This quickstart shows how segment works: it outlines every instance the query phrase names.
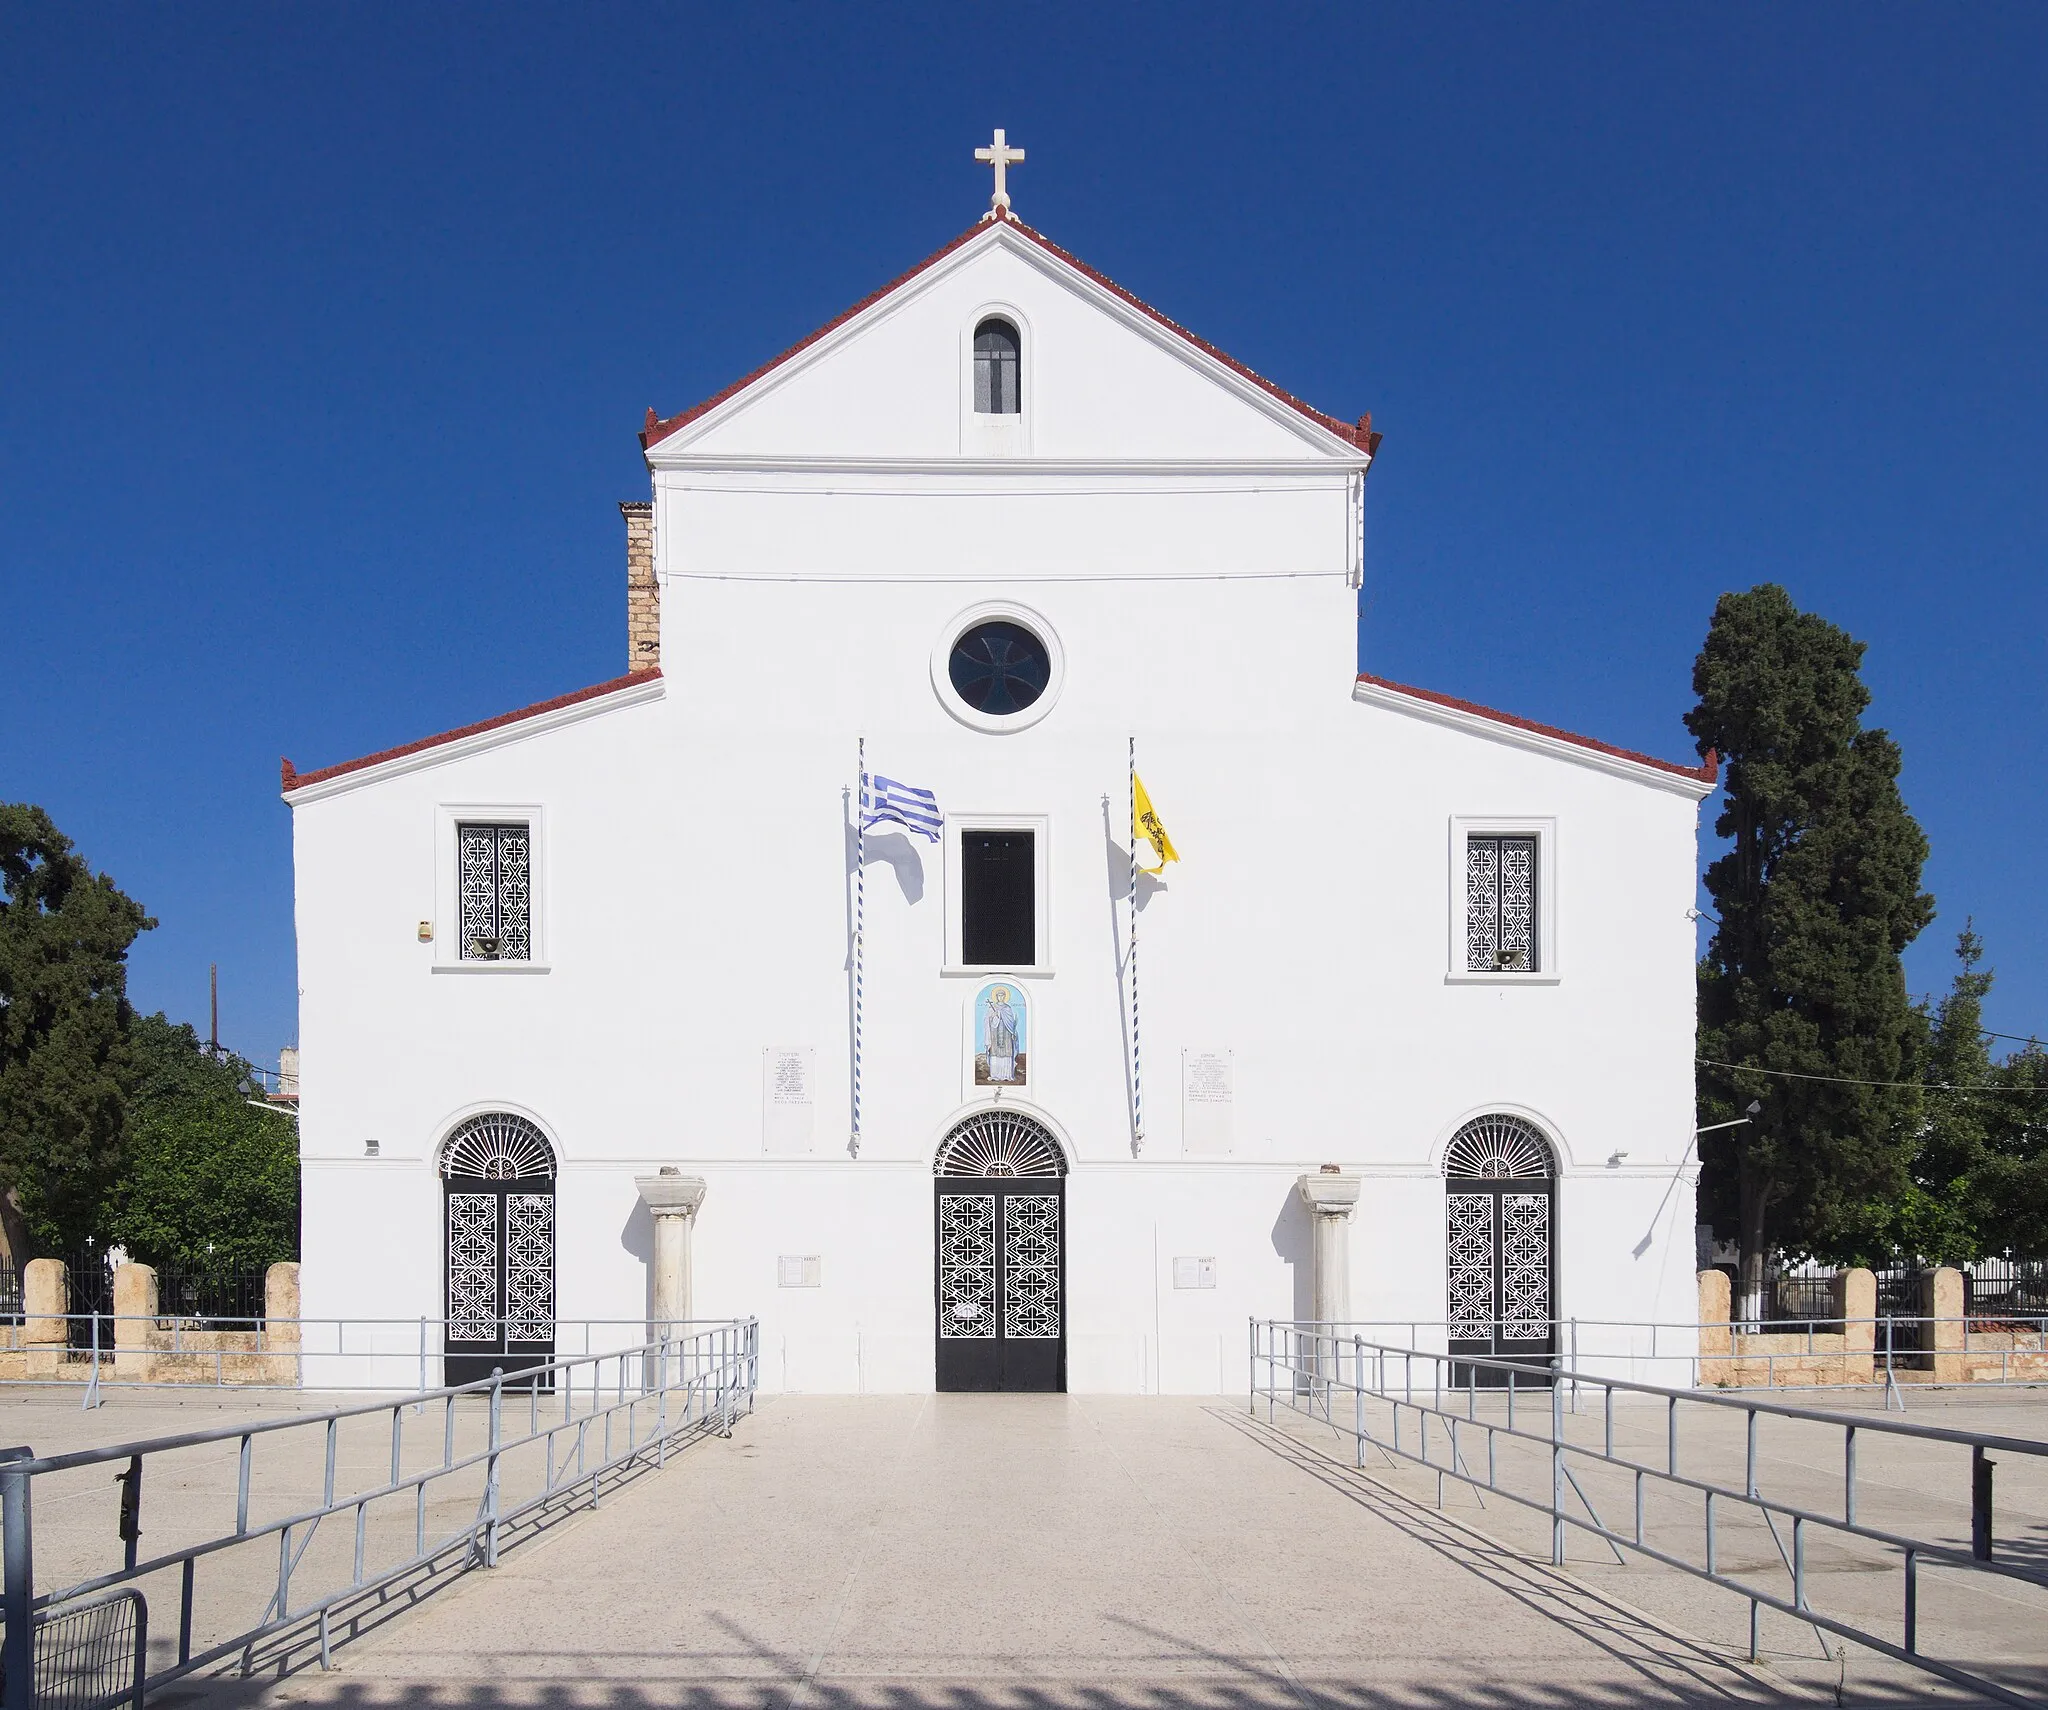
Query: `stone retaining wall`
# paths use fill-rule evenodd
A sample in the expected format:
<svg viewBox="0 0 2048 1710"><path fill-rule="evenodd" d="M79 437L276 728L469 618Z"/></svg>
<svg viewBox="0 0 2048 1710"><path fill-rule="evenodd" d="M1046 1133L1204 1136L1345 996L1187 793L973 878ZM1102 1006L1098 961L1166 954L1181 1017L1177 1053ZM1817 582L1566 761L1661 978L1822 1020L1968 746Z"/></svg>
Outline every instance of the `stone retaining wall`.
<svg viewBox="0 0 2048 1710"><path fill-rule="evenodd" d="M1834 1279L1829 1317L1845 1327L1839 1332L1747 1334L1731 1326L1729 1278L1720 1270L1698 1272L1700 1386L1799 1387L1882 1382L1885 1363L1876 1357L1876 1285L1872 1272L1858 1268L1839 1273ZM1951 1266L1922 1273L1919 1312L1933 1346L1895 1357L1893 1376L1899 1381L1950 1384L1995 1381L2048 1381L2048 1336L2035 1329L1972 1331L1967 1324L1963 1273Z"/></svg>
<svg viewBox="0 0 2048 1710"><path fill-rule="evenodd" d="M263 1325L209 1330L202 1321L158 1317L158 1282L153 1268L133 1263L116 1266L114 1277L114 1346L100 1356L102 1381L207 1384L217 1383L292 1386L300 1382L299 1267L295 1261L271 1265L265 1277L265 1319ZM24 1273L23 1320L17 1345L0 1350L0 1379L86 1383L93 1374L93 1355L69 1348L70 1285L67 1266L57 1259L31 1260Z"/></svg>

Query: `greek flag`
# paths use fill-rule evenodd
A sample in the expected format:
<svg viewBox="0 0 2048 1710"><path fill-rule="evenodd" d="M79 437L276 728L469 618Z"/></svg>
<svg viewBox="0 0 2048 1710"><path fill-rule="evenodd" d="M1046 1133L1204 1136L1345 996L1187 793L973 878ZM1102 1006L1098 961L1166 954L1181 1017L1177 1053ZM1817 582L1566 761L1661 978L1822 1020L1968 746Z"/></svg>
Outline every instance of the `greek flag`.
<svg viewBox="0 0 2048 1710"><path fill-rule="evenodd" d="M941 838L941 818L933 792L878 775L863 775L860 828L865 832L885 823L894 823L935 843Z"/></svg>

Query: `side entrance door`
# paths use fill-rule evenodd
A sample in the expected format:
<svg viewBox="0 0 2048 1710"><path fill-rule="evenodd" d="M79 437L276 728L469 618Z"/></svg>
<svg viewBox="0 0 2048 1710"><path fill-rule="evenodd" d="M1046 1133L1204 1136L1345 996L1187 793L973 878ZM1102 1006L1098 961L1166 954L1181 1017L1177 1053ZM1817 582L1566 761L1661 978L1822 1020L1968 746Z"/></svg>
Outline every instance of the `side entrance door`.
<svg viewBox="0 0 2048 1710"><path fill-rule="evenodd" d="M936 1181L937 1295L936 1374L939 1391L1065 1391L1063 1177L949 1176Z"/></svg>
<svg viewBox="0 0 2048 1710"><path fill-rule="evenodd" d="M1549 1384L1556 1347L1551 1289L1554 1250L1553 1183L1550 1179L1453 1178L1446 1179L1446 1229L1448 1272L1448 1352L1527 1364L1515 1377L1517 1383ZM1510 1374L1497 1366L1451 1366L1454 1384L1504 1388Z"/></svg>
<svg viewBox="0 0 2048 1710"><path fill-rule="evenodd" d="M445 1178L446 1304L444 1382L452 1386L488 1379L494 1369L502 1369L508 1378L553 1360L555 1341L554 1286L554 1193L551 1179L509 1180L451 1174ZM530 1387L536 1380L530 1376L518 1387ZM552 1386L545 1377L538 1380L544 1389Z"/></svg>

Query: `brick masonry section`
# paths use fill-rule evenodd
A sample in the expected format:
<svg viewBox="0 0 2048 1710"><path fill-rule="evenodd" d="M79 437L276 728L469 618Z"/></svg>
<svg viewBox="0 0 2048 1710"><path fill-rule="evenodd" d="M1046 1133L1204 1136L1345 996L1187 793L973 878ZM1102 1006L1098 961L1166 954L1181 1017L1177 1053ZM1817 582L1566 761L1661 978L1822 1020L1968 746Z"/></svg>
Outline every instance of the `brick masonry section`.
<svg viewBox="0 0 2048 1710"><path fill-rule="evenodd" d="M628 673L657 669L660 664L660 590L655 576L653 507L650 501L622 502L619 507L626 524L627 567Z"/></svg>

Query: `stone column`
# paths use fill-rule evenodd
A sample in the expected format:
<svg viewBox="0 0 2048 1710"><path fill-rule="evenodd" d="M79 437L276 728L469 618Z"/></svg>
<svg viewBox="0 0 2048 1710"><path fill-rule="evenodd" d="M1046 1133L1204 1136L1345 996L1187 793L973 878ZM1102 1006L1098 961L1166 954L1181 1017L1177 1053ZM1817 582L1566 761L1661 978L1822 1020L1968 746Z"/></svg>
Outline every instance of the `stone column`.
<svg viewBox="0 0 2048 1710"><path fill-rule="evenodd" d="M1312 1314L1319 1323L1341 1323L1350 1320L1349 1241L1351 1215L1360 1195L1361 1177L1340 1172L1335 1166L1325 1166L1320 1173L1300 1176L1297 1189L1311 1212L1313 1228L1312 1263Z"/></svg>
<svg viewBox="0 0 2048 1710"><path fill-rule="evenodd" d="M674 1166L664 1166L657 1176L636 1178L636 1187L654 1220L651 1331L657 1339L667 1326L688 1320L692 1314L691 1247L694 1219L709 1187L704 1177L684 1176Z"/></svg>
<svg viewBox="0 0 2048 1710"><path fill-rule="evenodd" d="M51 1379L57 1377L68 1346L69 1331L67 1318L70 1302L68 1268L62 1260L44 1258L29 1261L23 1273L24 1341L27 1350L26 1375L30 1378Z"/></svg>
<svg viewBox="0 0 2048 1710"><path fill-rule="evenodd" d="M117 1380L147 1382L152 1376L151 1334L158 1309L158 1280L154 1268L137 1263L124 1263L115 1268L113 1283L114 1314L115 1374Z"/></svg>

